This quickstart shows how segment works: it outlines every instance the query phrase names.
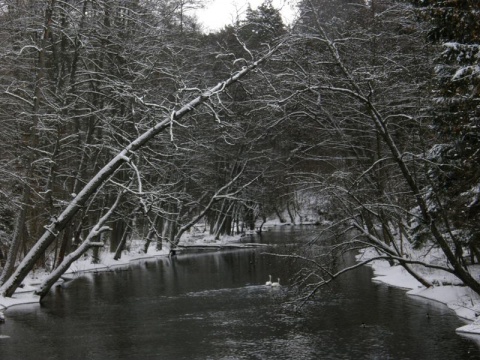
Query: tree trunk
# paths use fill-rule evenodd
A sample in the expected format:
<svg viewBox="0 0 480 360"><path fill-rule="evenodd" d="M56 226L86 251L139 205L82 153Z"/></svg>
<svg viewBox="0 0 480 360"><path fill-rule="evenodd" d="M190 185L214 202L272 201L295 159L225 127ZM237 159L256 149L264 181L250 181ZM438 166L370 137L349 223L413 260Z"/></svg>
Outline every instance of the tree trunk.
<svg viewBox="0 0 480 360"><path fill-rule="evenodd" d="M110 235L110 250L111 252L115 252L119 246L123 237L123 236L126 232L126 227L127 227L124 220L123 219L119 219L115 221L114 222L112 226L112 231Z"/></svg>
<svg viewBox="0 0 480 360"><path fill-rule="evenodd" d="M295 225L295 217L292 213L292 212L290 208L290 203L287 201L286 207L288 215L289 215L290 219L292 225Z"/></svg>
<svg viewBox="0 0 480 360"><path fill-rule="evenodd" d="M22 241L23 227L25 224L27 208L28 204L24 201L22 207L17 217L11 243L7 255L6 262L0 277L0 286L13 274L15 264ZM29 199L30 195L30 188L27 186L25 186L24 191L23 200Z"/></svg>
<svg viewBox="0 0 480 360"><path fill-rule="evenodd" d="M263 215L260 217L262 218L262 222L259 227L257 231L260 235L263 231L263 227L266 222L266 217L267 216Z"/></svg>
<svg viewBox="0 0 480 360"><path fill-rule="evenodd" d="M111 216L118 205L122 195L123 195L123 191L118 194L115 202L105 214L101 217L88 234L84 242L74 251L64 258L64 259L55 270L50 273L44 280L37 291L35 293L41 297L41 298L45 296L53 285L68 269L72 263L78 259L89 249L93 247L96 248L103 247L103 242L93 242L92 240L101 235L106 231L112 229L103 225L105 224Z"/></svg>
<svg viewBox="0 0 480 360"><path fill-rule="evenodd" d="M173 121L178 121L191 112L197 107L205 102L211 97L222 91L232 85L255 69L264 62L284 44L280 43L269 51L266 55L237 72L226 80L206 91L160 122L142 134L129 144L116 156L101 169L95 175L83 188L56 219L46 226L46 230L30 250L16 270L4 284L0 288L0 296L11 297L15 291L34 266L37 260L41 258L48 247L55 239L59 232L66 227L81 208L86 205L92 194L124 164L130 160L129 156L133 155L136 151L140 149L158 134L171 126Z"/></svg>
<svg viewBox="0 0 480 360"><path fill-rule="evenodd" d="M147 217L150 221L149 228L148 232L146 236L146 240L144 246L144 250L143 250L145 254L147 253L149 248L152 241L156 236L157 232L157 228L156 228L159 216L158 217L158 213L151 222L147 215Z"/></svg>
<svg viewBox="0 0 480 360"><path fill-rule="evenodd" d="M286 221L280 213L277 207L275 207L274 210L281 224L282 223L286 223Z"/></svg>
<svg viewBox="0 0 480 360"><path fill-rule="evenodd" d="M120 242L119 242L114 255L114 260L119 260L121 257L122 252L125 248L126 243L128 238L131 231L130 227L128 225L125 229L123 234L122 235Z"/></svg>
<svg viewBox="0 0 480 360"><path fill-rule="evenodd" d="M227 220L229 217L230 212L234 204L233 202L232 202L225 211L219 214L219 218L218 227L216 230L215 235L215 240L219 240L221 234L225 234L226 232L226 228L225 228Z"/></svg>
<svg viewBox="0 0 480 360"><path fill-rule="evenodd" d="M65 257L66 253L70 252L70 247L72 240L72 228L73 227L69 226L64 229L63 234L63 239L62 239L60 248L58 256L57 263L61 263Z"/></svg>

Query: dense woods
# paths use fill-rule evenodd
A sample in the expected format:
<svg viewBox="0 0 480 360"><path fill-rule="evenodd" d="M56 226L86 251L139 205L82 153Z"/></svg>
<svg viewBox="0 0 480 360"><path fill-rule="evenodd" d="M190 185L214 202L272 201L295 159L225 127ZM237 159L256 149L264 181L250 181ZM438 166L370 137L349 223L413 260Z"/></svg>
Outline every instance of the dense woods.
<svg viewBox="0 0 480 360"><path fill-rule="evenodd" d="M205 34L190 10L203 5L201 1L167 0L108 0L22 1L0 1L0 143L0 228L1 294L10 297L31 269L42 267L53 275L38 291L43 296L72 261L89 251L94 262L100 247L119 258L132 239L143 239L145 252L150 246L175 248L183 234L202 222L205 231L218 237L250 230L270 216L296 222L300 198L308 198L320 218L331 222L318 241L333 243L328 252L319 252L314 244L292 257L306 263L297 280L308 298L343 271L334 260L341 252L373 246L380 257L402 266L426 286L431 285L419 269L431 267L446 270L480 295L480 283L470 274L469 266L480 261L479 236L480 181L478 144L479 100L479 3L466 0L407 1L397 0L299 0L297 20L287 26L268 0L257 9L248 9L244 19L215 33ZM330 240L348 232L348 241Z"/></svg>

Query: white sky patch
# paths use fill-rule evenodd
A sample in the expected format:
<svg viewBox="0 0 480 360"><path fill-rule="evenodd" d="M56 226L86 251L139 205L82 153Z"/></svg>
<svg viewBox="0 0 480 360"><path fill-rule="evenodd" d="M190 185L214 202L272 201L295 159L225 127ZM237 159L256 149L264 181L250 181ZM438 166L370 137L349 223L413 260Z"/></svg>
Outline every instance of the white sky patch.
<svg viewBox="0 0 480 360"><path fill-rule="evenodd" d="M195 13L201 23L207 32L221 29L226 25L233 24L237 18L243 19L249 3L253 10L263 3L264 0L207 0L204 9L196 10ZM296 0L273 0L272 4L275 8L280 9L284 22L287 24L293 20L296 10L295 6Z"/></svg>

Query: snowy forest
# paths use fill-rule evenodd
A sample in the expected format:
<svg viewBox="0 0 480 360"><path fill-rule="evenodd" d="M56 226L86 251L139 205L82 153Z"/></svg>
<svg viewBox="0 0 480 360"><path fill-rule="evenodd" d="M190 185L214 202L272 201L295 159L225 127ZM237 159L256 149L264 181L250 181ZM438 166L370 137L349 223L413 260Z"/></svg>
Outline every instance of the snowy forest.
<svg viewBox="0 0 480 360"><path fill-rule="evenodd" d="M144 240L146 252L150 245L175 249L183 235L202 221L206 232L218 237L252 230L271 216L294 224L302 207L309 206L319 219L329 223L330 252L319 254L315 250L290 255L305 263L298 282L307 298L346 269L334 269L334 260L339 253L373 247L377 257L402 266L426 287L433 286L420 269L437 269L449 273L480 295L480 279L472 274L472 266L480 261L480 132L480 3L474 0L299 0L297 19L287 26L269 0L256 9L249 8L244 19L207 35L191 10L202 5L202 0L4 0L0 2L0 296L11 297L31 270L42 268L51 274L36 291L43 297L69 266L84 254L111 251L119 257L132 238Z"/></svg>

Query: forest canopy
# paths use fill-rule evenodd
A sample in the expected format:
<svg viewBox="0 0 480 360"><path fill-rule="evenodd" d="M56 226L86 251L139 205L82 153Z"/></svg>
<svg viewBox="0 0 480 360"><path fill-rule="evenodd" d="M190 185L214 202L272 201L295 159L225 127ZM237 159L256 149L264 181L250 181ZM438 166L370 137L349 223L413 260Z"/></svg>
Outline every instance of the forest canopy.
<svg viewBox="0 0 480 360"><path fill-rule="evenodd" d="M150 246L175 248L183 235L202 220L206 231L216 237L252 230L270 216L295 223L306 198L313 212L326 223L333 238L348 232L348 241L334 244L327 256L308 249L302 258L323 263L319 268L305 267L300 279L308 297L334 277L332 258L342 252L374 246L380 257L402 266L425 286L431 286L419 268L438 268L455 275L459 281L480 294L480 285L469 269L480 260L479 243L480 174L479 167L479 3L466 0L299 0L297 20L285 26L279 12L268 0L256 9L249 8L245 18L214 33L205 34L189 10L202 6L202 1L190 0L114 0L0 1L0 146L0 229L1 295L11 296L32 268L44 267L53 277L38 290L42 296L72 261L88 251L94 262L101 247L119 257L131 239L143 239L146 252ZM434 262L418 255L428 252L440 253Z"/></svg>

